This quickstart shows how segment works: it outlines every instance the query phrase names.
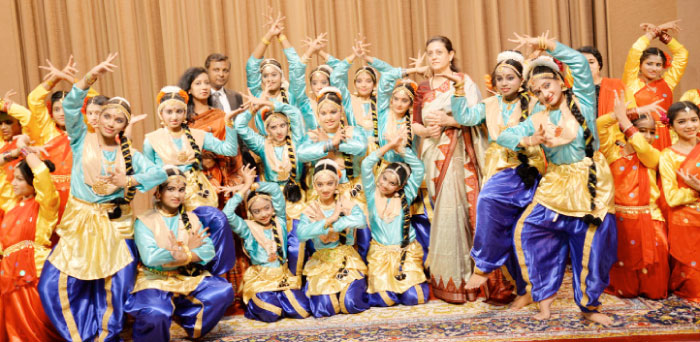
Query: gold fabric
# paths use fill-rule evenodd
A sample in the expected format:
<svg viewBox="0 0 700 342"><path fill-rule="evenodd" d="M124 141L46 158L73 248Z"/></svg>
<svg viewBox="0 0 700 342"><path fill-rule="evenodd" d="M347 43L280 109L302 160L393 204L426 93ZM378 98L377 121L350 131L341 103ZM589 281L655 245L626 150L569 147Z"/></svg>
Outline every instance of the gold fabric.
<svg viewBox="0 0 700 342"><path fill-rule="evenodd" d="M218 206L218 199L216 190L206 176L205 173L200 170L191 169L185 173L186 177L185 207L187 211L191 211L201 206L209 206L217 208ZM205 190L208 190L208 195L206 198L202 196ZM199 185L203 185L200 191Z"/></svg>
<svg viewBox="0 0 700 342"><path fill-rule="evenodd" d="M499 100L497 96L493 96L483 100L485 106L486 120L487 127L491 140L495 141L503 130L509 127L513 127L519 124L522 113L519 100L516 98L515 102L509 105L515 107L509 118L507 123L504 123L502 118Z"/></svg>
<svg viewBox="0 0 700 342"><path fill-rule="evenodd" d="M55 231L60 237L59 241L48 260L60 271L72 277L83 280L103 279L114 274L132 262L133 258L124 239L133 239L133 228L131 207L127 205L121 205L122 214L119 219L113 220L108 219L108 212L116 205L109 203L89 203L70 196L67 203L61 222Z"/></svg>
<svg viewBox="0 0 700 342"><path fill-rule="evenodd" d="M344 245L339 245L338 247L318 250L313 254L304 267L303 273L306 277L308 288L306 294L307 296L333 294L339 293L356 280L363 279L363 274L367 274L367 267L356 250L352 246ZM337 277L339 270L344 268L348 272L346 276L339 278Z"/></svg>
<svg viewBox="0 0 700 342"><path fill-rule="evenodd" d="M292 289L301 289L301 280L299 276L293 276L286 264L280 267L267 267L259 265L253 265L247 268L243 277L242 289L244 302L247 304L250 299L255 297L255 294L260 292L281 291Z"/></svg>
<svg viewBox="0 0 700 342"><path fill-rule="evenodd" d="M372 239L367 257L368 263L368 275L367 273L368 286L367 293L376 293L384 291L390 291L399 294L403 293L415 285L425 282L426 280L422 264L423 250L420 244L415 240L406 247L406 255L403 267L403 272L407 277L403 280L399 281L394 277L400 274L399 269L402 250L399 245L386 246L378 243Z"/></svg>
<svg viewBox="0 0 700 342"><path fill-rule="evenodd" d="M146 289L154 289L186 295L194 291L204 278L212 275L207 271L205 271L200 275L193 277L179 274L165 275L155 273L140 265L132 294Z"/></svg>
<svg viewBox="0 0 700 342"><path fill-rule="evenodd" d="M589 167L591 160L587 158L577 163L560 165L549 164L546 173L541 180L535 194L534 201L560 214L575 217L582 217L589 214L602 219L608 213L614 213L614 195L613 178L605 158L600 152L595 152L593 160L596 164L597 181L596 186L595 211L591 212L590 207L591 199L586 187L588 181Z"/></svg>
<svg viewBox="0 0 700 342"><path fill-rule="evenodd" d="M103 153L98 141L97 133L86 133L82 159L82 165L85 184L89 185L97 195L106 196L112 194L122 188L111 183L103 181L98 178L101 174L103 166ZM122 153L117 145L116 156L113 165L104 165L105 170L117 174L122 174L126 172L126 165Z"/></svg>
<svg viewBox="0 0 700 342"><path fill-rule="evenodd" d="M485 184L492 176L501 171L508 168L515 168L521 164L517 157L517 153L494 142L491 142L485 153L485 165L482 165L483 175L482 184ZM528 147L524 152L529 157L529 165L535 167L539 170L540 174L544 174L545 170L545 161L543 153L539 146Z"/></svg>
<svg viewBox="0 0 700 342"><path fill-rule="evenodd" d="M167 128L161 128L145 135L154 150L163 161L164 164L175 165L188 165L195 162L195 154L184 132L181 132L180 138L182 143L182 149L178 149L176 145L173 141L173 137ZM191 128L190 131L196 143L199 147L201 152L206 132L202 130Z"/></svg>
<svg viewBox="0 0 700 342"><path fill-rule="evenodd" d="M663 189L666 200L669 206L672 207L683 205L693 204L699 201L698 193L694 190L686 187L680 188L678 184L677 175L676 171L680 169L680 166L686 158L688 156L679 153L672 148L666 148L661 154L659 162L659 170Z"/></svg>
<svg viewBox="0 0 700 342"><path fill-rule="evenodd" d="M688 101L692 102L697 105L700 106L700 90L698 89L691 89L687 91L681 96L680 101Z"/></svg>
<svg viewBox="0 0 700 342"><path fill-rule="evenodd" d="M264 147L265 157L267 160L267 166L273 171L277 173L277 181L283 181L289 178L291 174L291 171L293 166L289 157L288 148L290 148L286 145L283 145L285 148L282 154L282 160L278 159L274 149L274 145L271 138L265 138ZM294 147L292 144L292 148L294 151ZM298 173L302 170L297 170Z"/></svg>
<svg viewBox="0 0 700 342"><path fill-rule="evenodd" d="M532 123L536 130L542 127L545 132L545 137L551 142L547 144L550 147L560 146L568 144L576 138L578 131L581 127L565 103L562 103L560 108L561 112L561 117L557 125L551 122L549 110L540 111L531 115Z"/></svg>
<svg viewBox="0 0 700 342"><path fill-rule="evenodd" d="M167 226L162 216L159 211L155 209L151 209L150 211L138 216L138 219L142 221L147 228L152 231L156 243L159 248L168 249L170 242L170 230ZM178 213L178 231L176 235L176 240L186 246L188 243L190 235L183 222ZM187 213L191 226L192 232L199 232L201 228L201 223L197 216L192 212L187 212ZM172 266L167 264L163 267L170 267Z"/></svg>

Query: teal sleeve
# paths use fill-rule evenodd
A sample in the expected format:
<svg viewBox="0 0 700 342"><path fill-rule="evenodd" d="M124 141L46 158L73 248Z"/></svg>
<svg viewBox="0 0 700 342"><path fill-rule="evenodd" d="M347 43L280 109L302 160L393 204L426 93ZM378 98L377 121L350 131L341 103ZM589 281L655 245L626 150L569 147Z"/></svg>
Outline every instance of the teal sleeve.
<svg viewBox="0 0 700 342"><path fill-rule="evenodd" d="M347 74L351 66L351 64L344 60L342 61L337 61L333 69L330 79L330 84L340 90L342 98L343 106L345 110L346 118L349 126L357 126L354 114L354 110L352 104L352 96L348 89L348 78Z"/></svg>
<svg viewBox="0 0 700 342"><path fill-rule="evenodd" d="M139 183L135 188L141 192L145 192L161 184L166 181L168 176L164 170L146 158L139 152L132 148L132 165L135 172L133 176L135 180Z"/></svg>
<svg viewBox="0 0 700 342"><path fill-rule="evenodd" d="M317 142L312 142L307 136L303 139L302 143L298 147L296 152L297 154L297 158L302 162L310 162L318 160L327 156L327 152L324 149L326 143L325 141Z"/></svg>
<svg viewBox="0 0 700 342"><path fill-rule="evenodd" d="M391 95L394 89L396 81L403 75L404 69L392 67L386 63L375 58L372 66L374 67L376 63L383 66L381 73L381 77L378 84L377 95L377 108L378 112L384 112L388 111Z"/></svg>
<svg viewBox="0 0 700 342"><path fill-rule="evenodd" d="M350 215L340 217L333 225L333 230L336 232L341 232L347 229L361 229L367 226L366 217L361 209L358 205L354 205L352 209Z"/></svg>
<svg viewBox="0 0 700 342"><path fill-rule="evenodd" d="M456 97L458 96L453 96L451 102L453 116L456 122L463 126L475 126L480 124L486 119L485 104L481 102L471 108L465 96Z"/></svg>
<svg viewBox="0 0 700 342"><path fill-rule="evenodd" d="M235 233L241 237L241 239L246 240L250 237L250 232L244 220L239 216L235 212L236 209L243 200L244 199L237 192L232 198L228 200L222 211L226 216L229 223L234 233Z"/></svg>
<svg viewBox="0 0 700 342"><path fill-rule="evenodd" d="M216 154L226 156L236 156L238 153L238 141L236 132L235 128L226 125L225 131L226 133L224 142L214 137L212 133L208 132L205 135L203 145L203 149L213 152Z"/></svg>
<svg viewBox="0 0 700 342"><path fill-rule="evenodd" d="M146 139L145 137L143 144L143 155L150 161L155 163L157 154L156 153L147 137Z"/></svg>
<svg viewBox="0 0 700 342"><path fill-rule="evenodd" d="M404 188L404 192L408 203L412 203L416 197L419 188L422 183L425 171L423 162L416 156L412 149L406 149L404 156L405 162L410 166L411 170L411 174Z"/></svg>
<svg viewBox="0 0 700 342"><path fill-rule="evenodd" d="M302 214L296 230L298 239L302 242L310 240L316 237L324 235L328 233L328 230L324 228L325 220L320 220L313 223L306 214Z"/></svg>
<svg viewBox="0 0 700 342"><path fill-rule="evenodd" d="M250 128L248 124L252 117L250 111L246 110L246 111L238 115L235 120L234 126L238 135L241 139L247 146L251 150L257 155L262 157L264 152L264 144L265 138ZM146 146L144 142L144 151Z"/></svg>
<svg viewBox="0 0 700 342"><path fill-rule="evenodd" d="M293 47L291 47L283 50L288 62L289 68L289 88L290 102L294 104L300 104L305 101L309 102L306 93L306 70L307 66L301 62L299 55Z"/></svg>
<svg viewBox="0 0 700 342"><path fill-rule="evenodd" d="M375 178L373 170L375 165L379 162L378 152L374 151L367 156L362 162L361 167L362 181L363 187L368 203L368 208L370 199L374 200L374 193L376 185L375 182Z"/></svg>
<svg viewBox="0 0 700 342"><path fill-rule="evenodd" d="M521 122L516 126L508 128L499 134L497 141L498 144L514 151L518 151L522 148L518 147L518 146L522 138L533 135L535 132L533 124L530 117Z"/></svg>
<svg viewBox="0 0 700 342"><path fill-rule="evenodd" d="M263 60L264 59L258 59L251 55L247 61L246 65L246 69L247 87L251 91L252 95L256 97L260 97L262 93L262 76L260 70L260 66Z"/></svg>
<svg viewBox="0 0 700 342"><path fill-rule="evenodd" d="M341 62L340 60L329 54L328 53L328 57L325 63L333 69L335 69ZM344 59L343 61L345 61Z"/></svg>
<svg viewBox="0 0 700 342"><path fill-rule="evenodd" d="M83 106L84 100L89 90L83 90L77 87L77 85L73 85L73 86L69 93L67 94L62 103L65 117L66 131L72 142L73 140L81 140L87 132L87 126L83 119L81 110Z"/></svg>
<svg viewBox="0 0 700 342"><path fill-rule="evenodd" d="M353 136L349 139L347 139L339 144L338 150L344 153L353 155L358 156L362 155L366 152L367 146L367 141L361 129L353 129Z"/></svg>
<svg viewBox="0 0 700 342"><path fill-rule="evenodd" d="M163 248L158 247L153 233L141 220L137 219L134 224L134 241L138 250L140 259L143 264L149 267L157 267L175 261L175 260L172 256L171 252Z"/></svg>

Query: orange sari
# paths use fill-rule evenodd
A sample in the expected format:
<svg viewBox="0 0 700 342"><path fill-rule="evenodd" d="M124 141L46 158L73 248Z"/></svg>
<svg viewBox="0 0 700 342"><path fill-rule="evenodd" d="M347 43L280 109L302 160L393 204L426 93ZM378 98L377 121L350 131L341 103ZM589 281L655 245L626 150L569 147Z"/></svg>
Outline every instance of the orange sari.
<svg viewBox="0 0 700 342"><path fill-rule="evenodd" d="M600 90L598 98L598 117L613 112L615 97L616 93L623 94L625 90L625 86L620 79L603 78L600 85Z"/></svg>
<svg viewBox="0 0 700 342"><path fill-rule="evenodd" d="M59 194L60 199L59 216L59 223L64 211L70 192L70 180L73 160L72 157L72 152L67 134L64 131L62 134L50 140L45 146L46 149L49 155L48 159L52 161L56 167L51 176L52 181Z"/></svg>

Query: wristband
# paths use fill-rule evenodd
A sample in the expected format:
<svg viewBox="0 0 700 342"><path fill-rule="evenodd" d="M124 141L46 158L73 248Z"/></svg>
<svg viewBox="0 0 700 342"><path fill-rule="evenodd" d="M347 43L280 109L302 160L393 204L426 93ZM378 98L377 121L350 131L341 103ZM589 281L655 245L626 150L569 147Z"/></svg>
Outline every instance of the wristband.
<svg viewBox="0 0 700 342"><path fill-rule="evenodd" d="M50 79L46 81L47 89L48 90L52 89L55 85L56 81L52 79Z"/></svg>
<svg viewBox="0 0 700 342"><path fill-rule="evenodd" d="M25 157L29 154L31 153L31 151L24 147L20 149L20 153Z"/></svg>
<svg viewBox="0 0 700 342"><path fill-rule="evenodd" d="M285 40L287 39L286 35L282 34L281 33L278 37L278 41L281 43Z"/></svg>
<svg viewBox="0 0 700 342"><path fill-rule="evenodd" d="M632 120L632 121L638 119L639 117L639 111L637 107L633 107L635 108L628 108L626 111L626 116Z"/></svg>
<svg viewBox="0 0 700 342"><path fill-rule="evenodd" d="M265 45L270 45L271 42L264 37L261 40L261 42Z"/></svg>
<svg viewBox="0 0 700 342"><path fill-rule="evenodd" d="M623 131L624 134L627 139L631 138L634 134L638 132L638 129L634 126L632 125Z"/></svg>
<svg viewBox="0 0 700 342"><path fill-rule="evenodd" d="M657 35L657 36L662 43L667 44L672 40L672 37L665 31L660 31Z"/></svg>
<svg viewBox="0 0 700 342"><path fill-rule="evenodd" d="M90 72L88 72L84 77L84 79L89 86L91 86L96 82L97 78L97 77Z"/></svg>

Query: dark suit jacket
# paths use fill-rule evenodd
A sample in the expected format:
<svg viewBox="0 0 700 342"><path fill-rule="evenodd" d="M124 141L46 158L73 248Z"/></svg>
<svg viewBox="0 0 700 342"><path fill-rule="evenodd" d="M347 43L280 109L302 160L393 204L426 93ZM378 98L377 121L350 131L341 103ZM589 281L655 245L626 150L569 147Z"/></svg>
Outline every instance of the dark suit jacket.
<svg viewBox="0 0 700 342"><path fill-rule="evenodd" d="M243 104L243 100L241 94L235 91L230 89L224 88L224 93L225 93L231 108L231 110L234 110L238 108ZM214 107L224 110L221 104L216 101L214 101Z"/></svg>

